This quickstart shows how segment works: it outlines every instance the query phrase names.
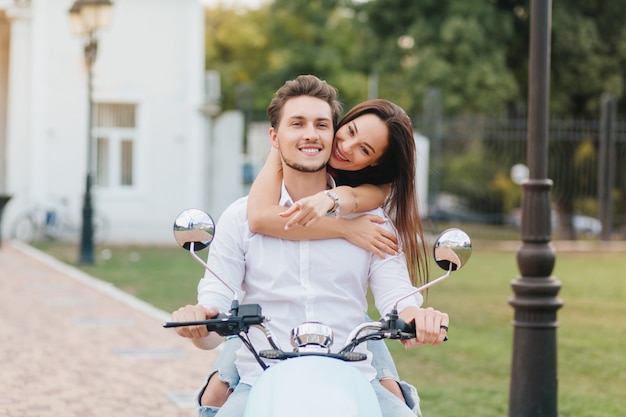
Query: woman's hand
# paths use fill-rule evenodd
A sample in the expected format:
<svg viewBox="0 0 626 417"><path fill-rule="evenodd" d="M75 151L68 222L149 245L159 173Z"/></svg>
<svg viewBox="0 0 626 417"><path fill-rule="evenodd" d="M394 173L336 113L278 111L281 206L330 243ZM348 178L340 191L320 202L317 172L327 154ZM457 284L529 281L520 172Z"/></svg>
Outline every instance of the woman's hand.
<svg viewBox="0 0 626 417"><path fill-rule="evenodd" d="M313 225L316 222L321 218L325 217L327 213L334 205L334 201L323 192L319 192L313 195L303 198L297 201L289 208L280 214L280 216L290 218L285 227L285 231L296 225L305 227Z"/></svg>
<svg viewBox="0 0 626 417"><path fill-rule="evenodd" d="M373 253L381 258L385 258L386 254L393 255L397 254L399 249L396 235L390 231L376 225L386 221L377 215L363 215L349 220L343 220L342 226L346 231L344 234L345 239L354 244Z"/></svg>
<svg viewBox="0 0 626 417"><path fill-rule="evenodd" d="M448 314L442 312L429 307L429 308L409 307L400 312L399 316L407 323L414 322L415 324L416 337L413 339L401 341L407 350L419 346L427 344L437 346L445 340L447 334L449 323L449 318Z"/></svg>

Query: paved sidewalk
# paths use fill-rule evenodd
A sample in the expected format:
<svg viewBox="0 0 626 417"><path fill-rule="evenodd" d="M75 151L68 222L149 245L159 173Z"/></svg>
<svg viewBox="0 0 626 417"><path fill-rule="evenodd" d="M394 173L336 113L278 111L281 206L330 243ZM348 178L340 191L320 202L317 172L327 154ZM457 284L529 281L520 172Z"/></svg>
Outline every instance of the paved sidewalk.
<svg viewBox="0 0 626 417"><path fill-rule="evenodd" d="M191 403L195 391L200 386L217 353L201 351L169 329L160 327L169 315L104 283L27 246L14 242L5 241L0 248L0 417L126 417L159 416L186 417L196 416L197 412Z"/></svg>

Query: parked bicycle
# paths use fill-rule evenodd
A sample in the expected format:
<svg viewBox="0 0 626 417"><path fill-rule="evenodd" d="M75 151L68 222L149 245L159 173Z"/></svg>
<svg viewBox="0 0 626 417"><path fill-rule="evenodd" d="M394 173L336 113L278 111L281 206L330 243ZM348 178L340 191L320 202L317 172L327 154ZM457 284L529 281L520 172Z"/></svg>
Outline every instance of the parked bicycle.
<svg viewBox="0 0 626 417"><path fill-rule="evenodd" d="M14 222L11 229L11 237L27 243L32 243L55 240L67 240L69 241L78 239L81 231L82 219L77 219L70 208L68 199L61 198L51 204L44 205L40 204L35 206L18 217ZM101 243L105 241L108 236L109 228L109 223L108 219L98 212L94 212L93 220L94 242Z"/></svg>

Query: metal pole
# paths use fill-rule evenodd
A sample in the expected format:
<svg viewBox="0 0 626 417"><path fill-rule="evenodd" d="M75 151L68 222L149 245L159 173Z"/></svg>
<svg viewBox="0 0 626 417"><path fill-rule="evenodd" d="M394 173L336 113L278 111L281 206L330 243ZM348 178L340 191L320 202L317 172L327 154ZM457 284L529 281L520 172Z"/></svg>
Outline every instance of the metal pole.
<svg viewBox="0 0 626 417"><path fill-rule="evenodd" d="M442 138L441 130L442 118L442 99L441 90L437 88L429 88L426 92L424 100L424 130L430 142L431 151L430 168L431 175L429 177L428 202L429 206L436 209L439 194L441 170Z"/></svg>
<svg viewBox="0 0 626 417"><path fill-rule="evenodd" d="M5 194L0 193L0 248L2 245L2 216L4 209L5 206L9 201L12 197L11 195Z"/></svg>
<svg viewBox="0 0 626 417"><path fill-rule="evenodd" d="M378 98L379 90L379 76L377 72L373 71L371 71L368 77L368 99L374 99Z"/></svg>
<svg viewBox="0 0 626 417"><path fill-rule="evenodd" d="M85 46L85 60L87 67L87 83L88 105L87 132L87 161L85 191L82 212L82 226L79 263L93 265L94 261L93 211L92 196L93 154L93 140L92 136L93 114L92 79L92 70L97 54L97 40L93 32L88 35L88 40Z"/></svg>
<svg viewBox="0 0 626 417"><path fill-rule="evenodd" d="M601 98L600 132L599 137L598 184L599 215L602 225L602 231L600 237L602 241L610 241L612 232L612 191L615 180L615 131L616 109L615 98L609 93L604 93Z"/></svg>
<svg viewBox="0 0 626 417"><path fill-rule="evenodd" d="M527 163L529 167L529 179L522 184L522 211L521 238L523 243L517 254L517 262L521 276L512 281L512 288L515 294L509 301L514 309L512 367L510 386L509 417L557 417L557 378L556 313L563 303L557 296L561 286L560 282L551 276L555 262L555 253L550 243L551 229L550 190L553 182L547 178L547 163L549 119L548 105L549 97L549 70L551 15L551 0L531 0L528 134L527 141Z"/></svg>

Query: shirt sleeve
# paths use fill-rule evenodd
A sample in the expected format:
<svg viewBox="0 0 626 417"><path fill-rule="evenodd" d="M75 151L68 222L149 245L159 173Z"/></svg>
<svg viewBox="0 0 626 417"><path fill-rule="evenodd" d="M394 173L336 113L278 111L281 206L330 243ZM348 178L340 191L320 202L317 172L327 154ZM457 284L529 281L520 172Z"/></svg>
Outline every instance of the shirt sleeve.
<svg viewBox="0 0 626 417"><path fill-rule="evenodd" d="M206 307L217 307L220 312L230 311L230 306L236 294L238 301L243 298L242 284L245 273L245 260L243 248L243 235L247 227L246 212L246 199L240 199L226 209L216 225L214 238L209 248L209 253L207 263L210 271L207 270L198 285L198 303Z"/></svg>
<svg viewBox="0 0 626 417"><path fill-rule="evenodd" d="M383 259L373 254L371 255L371 259L369 283L375 300L375 304L381 316L388 314L394 307L398 300L415 290L410 281L406 259L403 252L392 256L388 255ZM397 304L398 312L409 306L421 307L423 301L423 297L419 292L404 299ZM389 219L382 226L395 233L395 230L391 224Z"/></svg>

